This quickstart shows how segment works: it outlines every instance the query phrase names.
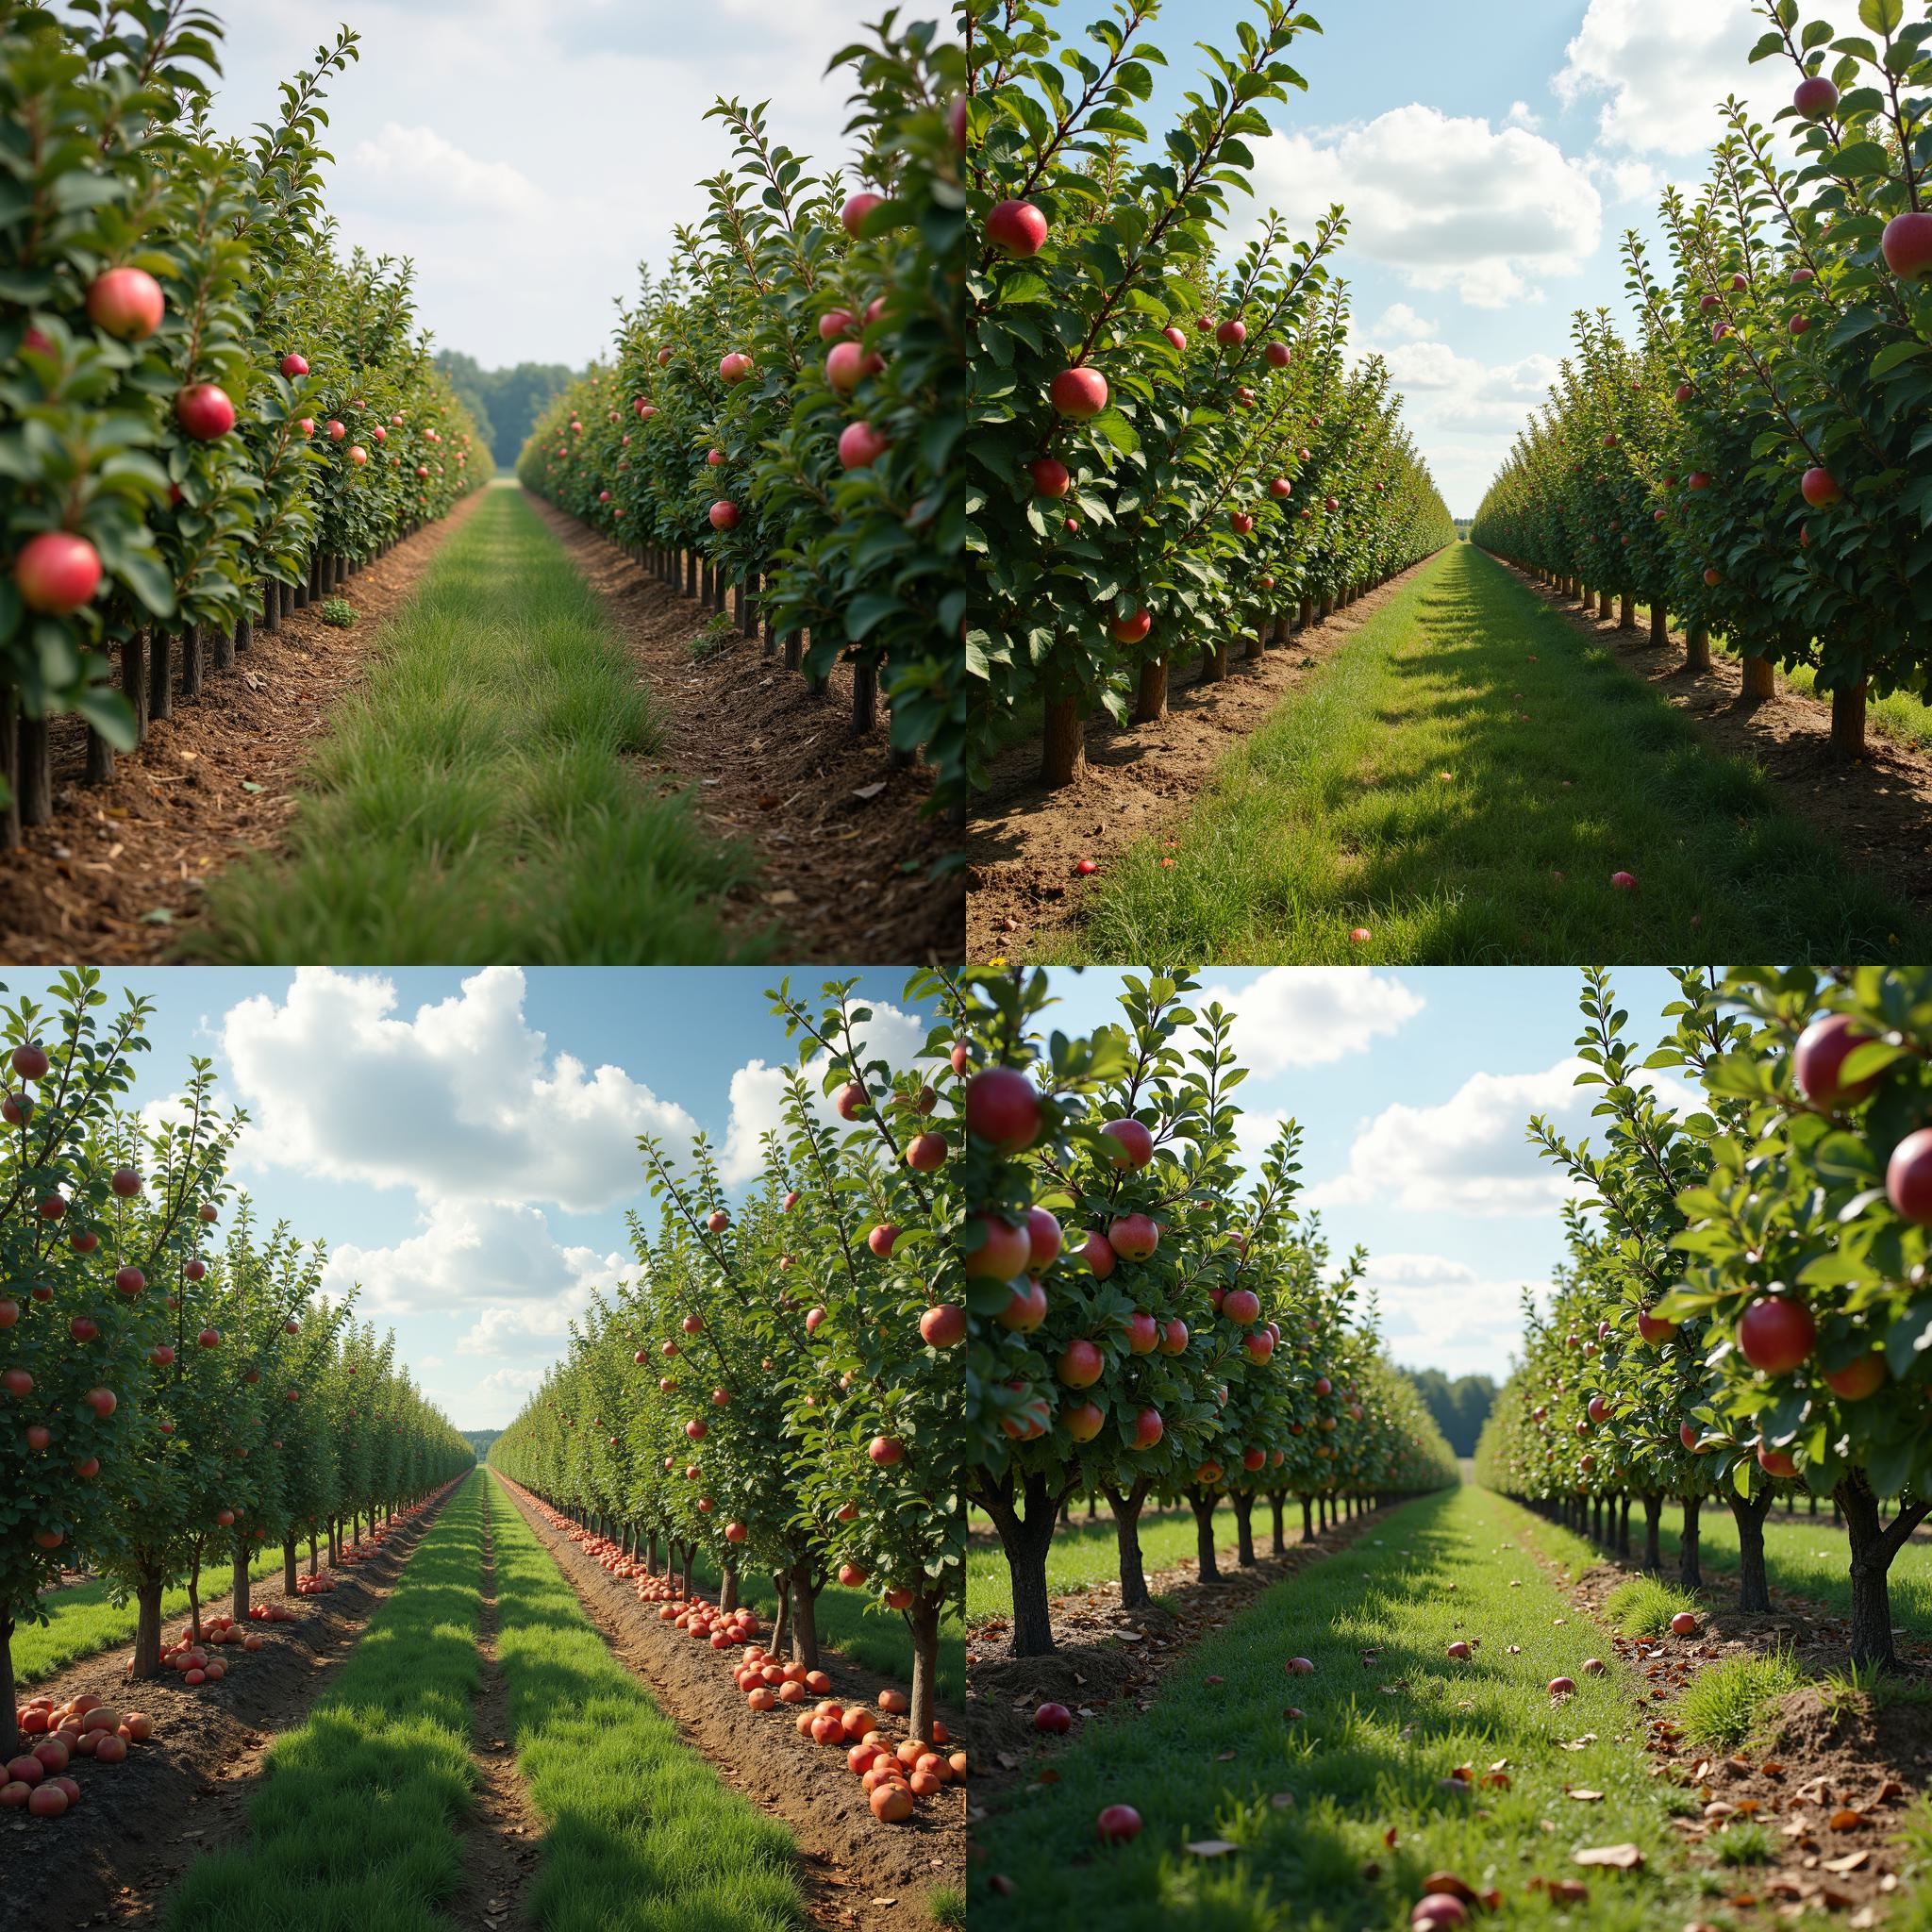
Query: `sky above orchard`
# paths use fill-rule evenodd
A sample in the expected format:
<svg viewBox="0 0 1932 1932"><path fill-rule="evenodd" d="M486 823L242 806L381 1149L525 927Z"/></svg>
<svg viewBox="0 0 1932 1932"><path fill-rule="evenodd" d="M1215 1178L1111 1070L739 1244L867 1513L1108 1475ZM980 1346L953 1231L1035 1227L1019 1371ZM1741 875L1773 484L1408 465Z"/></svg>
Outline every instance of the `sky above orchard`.
<svg viewBox="0 0 1932 1932"><path fill-rule="evenodd" d="M329 1291L360 1283L364 1313L396 1331L403 1355L458 1427L498 1427L515 1414L594 1290L622 1280L632 1260L625 1211L655 1219L635 1141L649 1131L679 1157L703 1131L735 1190L756 1178L761 1134L780 1124L784 1072L796 1058L764 996L776 969L435 969L369 972L174 968L105 974L113 1012L124 987L157 1002L135 1103L158 1107L178 1091L191 1054L213 1059L225 1105L250 1114L235 1174L264 1217L330 1244ZM1573 1087L1579 975L1569 969L1280 969L1207 974L1202 992L1236 1011L1243 1153L1259 1155L1285 1116L1304 1128L1302 1208L1318 1210L1338 1257L1364 1244L1391 1353L1404 1364L1501 1374L1519 1331L1522 1289L1542 1289L1561 1253L1561 1182L1524 1139L1529 1114L1542 1112L1572 1137L1589 1133L1589 1092ZM926 1021L907 1004L903 971L858 974L873 1012L870 1050L906 1068L924 1042ZM1051 1025L1083 1032L1118 1019L1119 973L1055 971ZM1616 990L1646 1048L1675 986L1661 971L1619 973ZM45 1000L51 974L7 969L4 1001ZM791 974L794 992L815 994L827 974L808 968Z"/></svg>
<svg viewBox="0 0 1932 1932"><path fill-rule="evenodd" d="M1629 227L1654 237L1659 188L1700 181L1722 99L1734 91L1766 116L1790 97L1785 65L1744 60L1762 25L1752 0L1389 0L1342 6L1307 0L1324 33L1301 37L1291 58L1309 87L1272 112L1277 137L1257 146L1256 207L1237 210L1236 246L1260 208L1278 208L1303 235L1334 201L1348 208L1352 232L1341 266L1356 290L1357 348L1388 357L1421 443L1454 510L1471 514L1529 410L1548 391L1576 308L1625 309L1620 240ZM527 359L582 365L608 344L616 302L636 292L639 262L662 266L675 227L704 214L702 181L730 164L729 138L703 113L719 94L769 103L772 133L827 170L844 160L845 78L825 64L875 10L836 0L356 0L342 11L361 36L361 59L331 91L329 205L347 242L416 260L422 317L441 343L494 367ZM274 110L277 82L311 61L327 16L293 0L214 0L227 25L217 125L239 134ZM1147 37L1168 56L1146 121L1163 130L1196 78L1195 42L1233 46L1241 0L1166 0ZM1063 0L1052 17L1075 45L1103 0ZM1805 0L1804 13L1852 26L1857 0Z"/></svg>

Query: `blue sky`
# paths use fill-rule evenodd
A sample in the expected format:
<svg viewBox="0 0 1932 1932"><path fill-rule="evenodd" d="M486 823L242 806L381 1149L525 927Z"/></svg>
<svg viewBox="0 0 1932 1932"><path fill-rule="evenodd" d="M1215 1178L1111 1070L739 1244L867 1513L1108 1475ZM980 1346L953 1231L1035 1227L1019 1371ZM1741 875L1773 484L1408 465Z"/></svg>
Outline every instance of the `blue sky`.
<svg viewBox="0 0 1932 1932"><path fill-rule="evenodd" d="M764 996L774 970L506 969L358 972L175 968L105 974L117 1009L123 985L158 1001L136 1101L157 1104L176 1091L190 1053L213 1058L226 1100L252 1116L237 1175L267 1216L331 1245L331 1290L360 1281L367 1313L395 1327L405 1356L460 1427L501 1425L541 1374L591 1289L615 1282L630 1260L624 1211L648 1205L634 1141L648 1130L678 1148L708 1133L735 1181L755 1174L759 1134L778 1123L783 1072L794 1059ZM1559 1183L1522 1138L1532 1110L1587 1133L1588 1099L1571 1085L1579 976L1571 970L1341 969L1212 972L1206 984L1239 1014L1236 1046L1246 1065L1244 1145L1260 1150L1284 1114L1304 1126L1306 1206L1319 1207L1339 1254L1364 1243L1398 1360L1500 1374L1519 1328L1519 1294L1560 1259ZM924 1041L925 1022L905 1006L903 972L862 973L875 1052L906 1066ZM1117 1016L1119 974L1055 972L1056 1025L1088 1030ZM1658 971L1619 974L1618 990L1646 1042L1674 984ZM44 997L49 974L5 969L6 1002ZM794 991L815 993L825 973L793 974Z"/></svg>
<svg viewBox="0 0 1932 1932"><path fill-rule="evenodd" d="M1753 0L1360 0L1308 3L1324 32L1301 38L1292 56L1309 89L1274 112L1278 137L1258 148L1258 205L1288 212L1302 234L1334 200L1348 207L1353 229L1341 266L1356 290L1357 346L1388 355L1424 451L1455 510L1471 512L1529 409L1546 393L1576 308L1624 307L1618 247L1625 228L1650 229L1663 182L1695 183L1718 127L1715 105L1734 90L1767 114L1790 95L1782 64L1750 68L1743 58L1761 28ZM718 94L769 101L773 135L827 168L843 159L844 78L824 75L827 58L880 10L840 0L356 0L343 10L362 36L361 59L331 95L331 206L347 241L417 260L422 313L441 342L494 366L527 358L582 363L608 344L616 298L635 292L638 262L663 263L675 226L703 214L701 180L729 164L728 139L702 113ZM325 16L298 0L216 4L229 21L219 125L240 133L272 108L276 81L309 59ZM1194 84L1196 41L1233 44L1239 0L1165 0L1148 37L1169 57L1154 112ZM1104 0L1064 0L1054 17L1075 42ZM1856 0L1806 0L1805 15L1852 21ZM947 11L914 0L910 18Z"/></svg>
<svg viewBox="0 0 1932 1932"><path fill-rule="evenodd" d="M782 977L777 969L308 972L173 968L105 974L114 1012L125 986L158 1002L135 1101L145 1107L177 1091L191 1054L214 1058L225 1104L251 1116L237 1174L269 1221L286 1216L299 1236L328 1241L331 1291L361 1281L366 1313L395 1327L404 1355L459 1427L502 1425L539 1378L592 1287L614 1282L631 1258L624 1212L649 1206L635 1139L649 1130L676 1151L705 1131L739 1182L756 1174L760 1133L779 1124L783 1073L796 1058L763 993ZM906 1065L925 1037L902 1003L905 972L858 974L874 1008L876 1050ZM26 996L45 1005L50 973L0 968L8 1007ZM831 973L812 968L791 975L794 992L814 994Z"/></svg>

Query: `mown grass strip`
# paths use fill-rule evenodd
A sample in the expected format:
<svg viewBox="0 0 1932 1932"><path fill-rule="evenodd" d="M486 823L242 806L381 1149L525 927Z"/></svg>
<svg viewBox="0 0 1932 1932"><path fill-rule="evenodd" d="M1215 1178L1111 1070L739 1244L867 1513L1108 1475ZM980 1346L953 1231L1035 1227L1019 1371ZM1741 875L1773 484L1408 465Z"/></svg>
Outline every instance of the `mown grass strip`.
<svg viewBox="0 0 1932 1932"><path fill-rule="evenodd" d="M1685 717L1487 556L1463 543L1444 552L1375 612L1317 675L1225 759L1170 849L1150 837L1117 861L1077 929L1042 956L1049 958L1476 963L1715 958L1911 958L1932 940L1927 924L1846 864L1835 843L1787 806L1758 767L1713 752ZM1638 878L1634 893L1610 885L1619 870Z"/></svg>
<svg viewBox="0 0 1932 1932"><path fill-rule="evenodd" d="M284 851L241 860L210 887L207 923L187 942L192 956L221 963L643 963L764 957L725 935L713 911L719 898L747 874L749 859L702 832L685 797L658 797L635 762L660 741L650 700L596 593L517 490L493 490L430 565L410 601L393 616L360 692L343 705L309 765Z"/></svg>
<svg viewBox="0 0 1932 1932"><path fill-rule="evenodd" d="M533 1804L547 1824L541 1868L525 1900L531 1917L551 1932L790 1932L807 1923L794 1842L785 1829L724 1784L705 1758L685 1744L631 1673L614 1658L586 1617L571 1585L508 1498L491 1483L490 1491L498 1608L497 1652L508 1705L510 1740ZM721 1694L734 1694L721 1672Z"/></svg>
<svg viewBox="0 0 1932 1932"><path fill-rule="evenodd" d="M119 1606L110 1603L108 1584L96 1581L63 1589L45 1600L50 1615L47 1624L25 1625L14 1634L12 1648L16 1675L23 1688L120 1642L132 1642L139 1612L133 1602ZM204 1610L226 1595L231 1580L231 1567L225 1561L204 1572L202 1590ZM189 1608L188 1591L183 1588L163 1592L161 1612L164 1624L186 1615ZM249 1565L252 1579L281 1573L282 1556L279 1546L259 1555Z"/></svg>
<svg viewBox="0 0 1932 1932"><path fill-rule="evenodd" d="M472 1707L479 1685L484 1478L479 1472L465 1482L412 1553L393 1592L366 1629L331 1689L302 1725L277 1739L266 1760L266 1781L250 1805L248 1844L194 1863L169 1908L169 1932L260 1932L260 1928L298 1924L311 1932L422 1932L449 1923L438 1909L460 1885L460 1827L472 1797Z"/></svg>
<svg viewBox="0 0 1932 1932"><path fill-rule="evenodd" d="M990 1855L972 1881L970 1914L1012 1932L1105 1924L1110 1932L1167 1932L1176 1924L1224 1932L1347 1932L1406 1925L1425 1874L1439 1868L1504 1890L1517 1915L1543 1924L1544 1907L1525 1890L1532 1876L1587 1882L1591 1932L1645 1932L1695 1916L1696 1879L1683 1866L1667 1822L1675 1793L1649 1775L1638 1714L1641 1690L1613 1658L1602 1677L1583 1674L1584 1658L1610 1648L1524 1551L1506 1546L1528 1518L1498 1496L1465 1488L1394 1509L1358 1542L1295 1574L1188 1655L1147 1711L1132 1704L1082 1725L1068 1747L1050 1753L1058 1783L1028 1789L976 1835ZM1145 1822L1139 1839L1112 1849L1096 1844L1095 1818L1108 1803L1132 1804ZM1634 1841L1647 1863L1631 1874L1574 1865L1574 1850ZM1466 1764L1479 1776L1500 1762L1507 1781L1458 1791L1451 1773ZM1450 1661L1445 1650L1456 1639L1481 1639L1471 1664ZM1556 1702L1545 1687L1559 1674L1576 1680L1574 1696ZM1286 1676L1283 1665L1297 1654L1314 1661L1314 1675ZM1013 1895L999 1899L985 1889L992 1873L1011 1877ZM1226 1854L1191 1854L1188 1842L1230 1840Z"/></svg>

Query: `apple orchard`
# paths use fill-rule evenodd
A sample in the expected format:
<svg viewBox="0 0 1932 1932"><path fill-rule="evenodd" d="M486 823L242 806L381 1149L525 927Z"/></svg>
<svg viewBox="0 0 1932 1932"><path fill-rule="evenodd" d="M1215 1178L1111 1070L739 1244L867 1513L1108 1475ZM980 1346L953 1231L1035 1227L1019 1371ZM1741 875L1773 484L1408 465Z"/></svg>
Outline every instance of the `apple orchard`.
<svg viewBox="0 0 1932 1932"><path fill-rule="evenodd" d="M963 1080L948 1061L955 1027L941 1018L918 1066L893 1068L866 1053L867 1010L847 983L830 983L817 1002L780 990L774 1005L802 1056L788 1078L783 1130L766 1136L762 1171L739 1207L728 1205L713 1152L701 1138L685 1168L650 1139L641 1144L657 1213L632 1217L639 1276L629 1289L594 1300L568 1352L491 1453L492 1465L581 1525L598 1555L637 1582L639 1595L721 1652L750 1708L848 1751L877 1818L896 1823L965 1773L935 1711L941 1620L957 1611L963 1558L958 1359L966 1330L953 1236L970 1173ZM909 1733L896 1753L864 1746L872 1712L827 1707L817 1606L832 1582L905 1626L912 1662L909 1691L880 1700ZM740 1586L751 1576L769 1579L777 1609L773 1629L745 1631ZM693 1559L704 1559L722 1578L715 1610L692 1605ZM922 975L908 991L916 1002L944 1001L944 982Z"/></svg>
<svg viewBox="0 0 1932 1932"><path fill-rule="evenodd" d="M29 1624L59 1610L63 1571L84 1568L137 1610L127 1677L136 1684L172 1668L190 1687L222 1680L221 1654L205 1652L199 1591L217 1564L234 1598L214 1637L241 1643L259 1558L278 1551L284 1595L294 1599L319 1578L318 1553L351 1561L364 1537L471 1466L470 1446L418 1392L389 1341L355 1319L353 1303L318 1294L325 1252L281 1225L263 1229L227 1173L242 1116L225 1111L207 1062L192 1062L174 1107L152 1114L127 1106L154 1006L129 994L116 1012L91 970L63 974L50 1008L24 1000L5 1012L8 1089L0 1101L0 1240L6 1243L0 1317L0 1760L18 1773L21 1734L49 1730L45 1710L15 1712L12 1641ZM163 1591L186 1583L191 1621L177 1641L162 1630ZM0 1804L25 1803L8 1778Z"/></svg>
<svg viewBox="0 0 1932 1932"><path fill-rule="evenodd" d="M85 785L98 784L177 701L219 701L221 682L253 641L490 478L491 457L415 329L408 264L338 254L321 187L325 90L358 58L356 36L344 29L283 90L270 120L245 142L217 140L206 122L221 29L197 8L119 8L108 22L11 7L0 20L0 108L9 128L61 128L63 136L8 148L8 193L0 214L0 369L8 402L0 441L0 763L8 845L53 814L52 722L71 713L86 723Z"/></svg>
<svg viewBox="0 0 1932 1932"><path fill-rule="evenodd" d="M1790 100L1766 129L1733 97L1708 181L1694 194L1666 192L1667 269L1633 233L1624 250L1639 335L1627 343L1603 316L1577 316L1560 383L1486 495L1474 539L1555 590L1634 626L1638 604L1649 606L1653 643L1664 644L1672 613L1683 624L1690 665L1707 668L1714 636L1743 661L1746 693L1770 695L1775 667L1809 671L1831 699L1833 748L1845 760L1864 753L1866 696L1924 690L1932 610L1932 19L1908 20L1904 0L1858 0L1857 32L1802 16L1798 0L1759 0L1766 29L1750 58L1787 62L1795 77Z"/></svg>
<svg viewBox="0 0 1932 1932"><path fill-rule="evenodd" d="M1229 201L1249 192L1254 142L1270 134L1266 108L1306 85L1285 57L1316 25L1283 0L1255 7L1231 55L1206 46L1204 84L1174 128L1153 136L1141 114L1164 57L1144 39L1155 9L1138 5L1091 26L1091 52L1063 41L1044 10L971 0L962 10L968 75L970 262L965 280L970 375L965 452L974 597L967 622L967 667L983 721L974 773L983 779L989 740L1038 707L1043 718L1043 781L1064 786L1082 770L1084 721L1099 712L1157 725L1165 714L1170 675L1196 662L1204 683L1225 677L1231 656L1253 658L1456 541L1452 520L1400 421L1400 401L1378 357L1349 366L1347 290L1333 275L1347 225L1339 207L1299 240L1272 210L1230 257Z"/></svg>
<svg viewBox="0 0 1932 1932"><path fill-rule="evenodd" d="M966 142L960 53L934 23L892 18L833 58L851 77L859 186L818 175L771 131L764 106L720 99L708 112L732 138L734 165L708 182L705 219L678 232L674 258L621 313L612 359L566 388L536 423L518 467L525 486L616 541L670 583L702 598L803 677L801 695L821 695L835 663L851 667L854 732L870 733L883 694L894 755L930 766L937 801L958 803L969 747L966 693L957 642L965 606L962 496L952 466L964 422L958 309L968 245L959 177Z"/></svg>

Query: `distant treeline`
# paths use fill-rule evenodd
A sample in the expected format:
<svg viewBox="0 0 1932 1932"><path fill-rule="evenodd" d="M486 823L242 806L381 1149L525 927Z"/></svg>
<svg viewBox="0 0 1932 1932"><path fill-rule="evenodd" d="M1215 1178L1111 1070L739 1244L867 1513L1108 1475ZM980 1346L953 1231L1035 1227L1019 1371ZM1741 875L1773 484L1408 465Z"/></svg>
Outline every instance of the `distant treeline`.
<svg viewBox="0 0 1932 1932"><path fill-rule="evenodd" d="M565 365L524 362L511 369L485 370L472 358L457 352L441 350L434 359L484 430L499 469L512 470L538 414L578 374Z"/></svg>
<svg viewBox="0 0 1932 1932"><path fill-rule="evenodd" d="M1418 1389L1429 1411L1457 1457L1473 1457L1478 1434L1494 1403L1498 1387L1489 1375L1467 1375L1452 1380L1438 1369L1411 1370L1405 1371Z"/></svg>
<svg viewBox="0 0 1932 1932"><path fill-rule="evenodd" d="M460 1432L471 1445L478 1460L482 1461L487 1459L489 1449L502 1432L499 1428L498 1429L465 1430Z"/></svg>

